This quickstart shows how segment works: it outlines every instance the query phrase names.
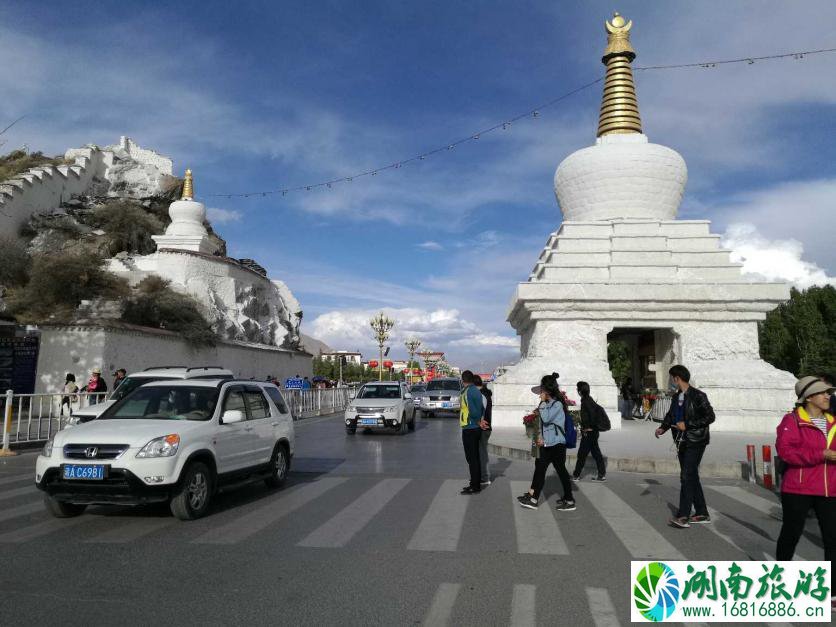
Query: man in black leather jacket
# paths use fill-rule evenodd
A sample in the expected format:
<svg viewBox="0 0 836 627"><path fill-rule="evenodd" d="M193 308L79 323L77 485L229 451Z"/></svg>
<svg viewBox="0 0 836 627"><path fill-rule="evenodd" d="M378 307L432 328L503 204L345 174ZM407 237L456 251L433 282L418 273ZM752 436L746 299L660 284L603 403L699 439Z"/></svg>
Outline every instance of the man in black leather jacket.
<svg viewBox="0 0 836 627"><path fill-rule="evenodd" d="M670 429L677 448L681 471L680 476L681 485L679 509L676 516L669 520L669 524L678 528L688 528L692 522L706 524L711 522L699 476L699 465L710 439L709 425L715 421L715 414L705 393L689 384L691 374L683 365L675 365L668 371L678 392L672 401L671 406L655 434L657 438ZM692 506L696 513L691 517Z"/></svg>

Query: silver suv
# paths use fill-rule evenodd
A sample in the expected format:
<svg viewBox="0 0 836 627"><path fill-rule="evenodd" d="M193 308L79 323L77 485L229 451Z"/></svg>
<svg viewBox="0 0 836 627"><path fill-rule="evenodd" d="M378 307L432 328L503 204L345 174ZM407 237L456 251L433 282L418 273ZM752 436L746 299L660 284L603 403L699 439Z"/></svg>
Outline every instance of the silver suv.
<svg viewBox="0 0 836 627"><path fill-rule="evenodd" d="M402 435L408 430L415 430L415 408L410 394L406 385L395 381L365 383L345 411L344 420L347 434L355 434L358 427L367 431L374 429L381 429L392 430Z"/></svg>
<svg viewBox="0 0 836 627"><path fill-rule="evenodd" d="M157 366L133 373L127 376L118 387L111 392L107 399L78 409L74 411L67 424L71 426L81 424L95 419L116 402L122 399L138 387L154 381L167 380L206 379L233 379L233 373L229 370L215 366L198 366L194 367L176 366Z"/></svg>
<svg viewBox="0 0 836 627"><path fill-rule="evenodd" d="M458 414L460 410L461 380L454 378L439 378L428 382L420 402L420 410L424 416L431 417L436 413L453 413Z"/></svg>

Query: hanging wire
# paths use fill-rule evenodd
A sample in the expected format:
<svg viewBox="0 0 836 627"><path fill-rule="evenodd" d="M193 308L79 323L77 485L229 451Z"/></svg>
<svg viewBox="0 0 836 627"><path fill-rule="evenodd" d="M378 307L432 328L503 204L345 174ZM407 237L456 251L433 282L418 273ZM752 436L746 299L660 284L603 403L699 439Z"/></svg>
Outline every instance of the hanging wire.
<svg viewBox="0 0 836 627"><path fill-rule="evenodd" d="M500 130L508 130L513 123L530 117L535 119L539 117L542 110L556 105L569 98L594 86L603 81L606 76L602 76L571 90L549 101L487 128L477 131L466 136L414 156L350 175L306 185L253 192L208 194L208 197L235 198L280 194L285 197L290 192L309 191L322 188L332 189L335 184L352 182L356 179L368 176L374 176L391 169L398 169L413 162L422 161L437 154L453 150L458 146L467 142L479 140L481 136ZM690 63L643 66L634 66L633 71L646 71L693 68L703 68L708 69L723 65L738 64L745 63L750 66L759 61L768 61L789 58L800 60L809 56L836 52L836 48L820 49L759 56Z"/></svg>

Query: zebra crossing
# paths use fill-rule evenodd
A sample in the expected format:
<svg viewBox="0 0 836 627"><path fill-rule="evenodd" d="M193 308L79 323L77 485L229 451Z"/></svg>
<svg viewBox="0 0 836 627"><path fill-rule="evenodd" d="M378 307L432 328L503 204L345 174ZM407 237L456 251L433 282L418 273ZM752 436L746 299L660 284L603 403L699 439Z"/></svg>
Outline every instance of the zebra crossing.
<svg viewBox="0 0 836 627"><path fill-rule="evenodd" d="M277 492L264 492L243 505L230 507L193 523L181 523L160 511L122 509L122 516L106 515L107 509L92 507L79 518L53 519L45 512L39 492L29 485L30 475L0 478L0 544L75 539L88 544L128 544L154 538L180 540L199 545L235 545L257 540L282 543L310 549L349 549L363 546L358 537L386 512L401 519L390 541L406 551L459 553L479 540L467 540L466 526L481 516L505 515L508 529L497 548L519 555L581 557L589 543L580 541L584 533L594 534L596 543L612 544L613 550L633 559L696 559L702 556L696 548L710 539L727 551L754 559L774 551L774 542L780 527L780 508L777 498L739 485L706 485L714 523L685 531L669 529L664 523L669 514L661 504L675 502L677 486L636 482L582 483L577 490L578 509L574 512L556 512L553 506L557 489L536 511L518 508L515 497L527 490L528 482L499 479L479 496L467 498L458 493L464 483L460 478L428 481L412 478L377 478L325 475L302 479ZM814 522L797 550L801 559L819 559L821 550ZM269 531L292 518L295 537L285 533L274 537ZM313 526L304 524L312 508L322 520ZM652 508L638 501L649 492L657 496ZM423 498L415 498L420 485ZM336 502L338 511L327 511Z"/></svg>

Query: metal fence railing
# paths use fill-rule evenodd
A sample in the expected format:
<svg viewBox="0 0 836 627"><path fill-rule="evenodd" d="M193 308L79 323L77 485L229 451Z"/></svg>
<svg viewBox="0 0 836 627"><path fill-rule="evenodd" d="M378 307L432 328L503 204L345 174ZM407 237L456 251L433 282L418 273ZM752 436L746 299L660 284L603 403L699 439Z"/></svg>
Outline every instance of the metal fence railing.
<svg viewBox="0 0 836 627"><path fill-rule="evenodd" d="M42 442L49 440L53 435L67 426L69 419L76 410L104 400L108 394L91 394L85 393L67 394L59 393L37 394L14 394L10 389L4 396L0 396L3 402L3 449L8 450L11 445ZM344 410L356 392L352 387L298 390L290 389L282 391L294 420L335 413Z"/></svg>

